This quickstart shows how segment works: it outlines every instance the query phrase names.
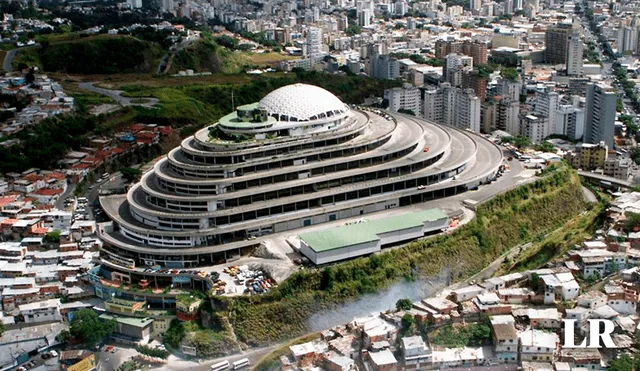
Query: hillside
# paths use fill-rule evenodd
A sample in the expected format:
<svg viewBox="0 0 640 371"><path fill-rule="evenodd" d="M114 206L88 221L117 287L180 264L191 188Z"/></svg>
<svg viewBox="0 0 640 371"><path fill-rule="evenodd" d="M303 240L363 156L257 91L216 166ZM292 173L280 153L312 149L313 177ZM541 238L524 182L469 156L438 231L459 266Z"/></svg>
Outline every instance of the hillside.
<svg viewBox="0 0 640 371"><path fill-rule="evenodd" d="M40 47L19 50L12 64L15 69L22 63L29 65L35 64L47 72L62 72L78 74L108 74L142 72L152 72L162 52L158 45L129 36L121 36L100 35L96 36L73 39L57 39L45 40L40 43Z"/></svg>
<svg viewBox="0 0 640 371"><path fill-rule="evenodd" d="M198 84L199 77L182 77L179 86L172 85L173 80L169 78L155 78L153 83L167 82L166 86L160 87L150 87L142 85L117 85L113 87L125 90L125 95L135 97L145 97L152 96L159 99L158 109L148 110L139 109L139 121L161 123L181 126L193 123L199 127L213 123L220 117L232 111L231 93L234 92L235 106L256 102L270 92L280 87L297 82L302 82L317 85L326 89L335 94L346 103L361 104L366 97L372 96L382 96L384 89L400 85L399 82L390 80L384 81L354 76L336 75L328 79L326 74L300 71L298 73L280 74L268 74L246 80L243 75L234 75L240 77L238 84ZM211 76L214 81L218 76ZM229 78L230 74L223 77Z"/></svg>
<svg viewBox="0 0 640 371"><path fill-rule="evenodd" d="M197 72L204 72L234 74L242 71L244 67L252 64L245 54L239 51L234 51L218 45L210 35L204 34L203 38L194 42L190 45L175 54L170 63L169 73L174 74L182 70L191 69Z"/></svg>
<svg viewBox="0 0 640 371"><path fill-rule="evenodd" d="M218 314L227 315L239 340L254 346L261 346L297 336L307 331L307 321L315 313L366 294L380 290L401 279L412 279L437 275L443 269L448 269L454 282L468 277L481 270L505 251L523 242L544 238L545 234L559 227L585 210L579 177L568 166L561 165L547 172L543 177L530 184L521 186L496 197L478 208L476 218L453 233L411 243L403 247L365 258L360 258L322 269L298 271L276 289L266 295L223 299L218 305L223 308Z"/></svg>

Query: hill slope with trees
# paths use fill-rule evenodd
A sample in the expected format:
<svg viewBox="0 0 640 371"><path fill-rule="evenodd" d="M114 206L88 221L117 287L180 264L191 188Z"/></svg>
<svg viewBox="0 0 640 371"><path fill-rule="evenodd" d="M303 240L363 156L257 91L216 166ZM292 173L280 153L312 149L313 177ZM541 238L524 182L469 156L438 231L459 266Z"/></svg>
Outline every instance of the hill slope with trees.
<svg viewBox="0 0 640 371"><path fill-rule="evenodd" d="M39 47L19 50L13 62L14 69L22 63L29 65L33 64L37 65L46 72L63 72L77 74L108 74L142 72L152 72L162 52L160 46L152 42L140 40L130 36L119 36L100 35L72 40L55 41L55 39L50 41L46 40L41 42Z"/></svg>

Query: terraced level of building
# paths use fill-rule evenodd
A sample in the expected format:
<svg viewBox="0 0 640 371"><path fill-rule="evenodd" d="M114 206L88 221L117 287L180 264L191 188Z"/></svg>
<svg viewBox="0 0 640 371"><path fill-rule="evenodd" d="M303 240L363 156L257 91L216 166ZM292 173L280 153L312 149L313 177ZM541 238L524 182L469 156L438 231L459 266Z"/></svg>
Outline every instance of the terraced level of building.
<svg viewBox="0 0 640 371"><path fill-rule="evenodd" d="M101 205L112 221L100 225L100 233L104 240L103 253L105 264L123 272L136 272L138 267L159 266L177 268L210 266L242 253L244 249L253 246L265 235L399 207L456 194L478 186L494 176L502 162L502 151L484 138L469 132L436 125L414 117L348 107L329 92L315 86L296 84L275 90L258 103L241 107L215 124L182 141L181 145L155 164L127 194L101 197Z"/></svg>

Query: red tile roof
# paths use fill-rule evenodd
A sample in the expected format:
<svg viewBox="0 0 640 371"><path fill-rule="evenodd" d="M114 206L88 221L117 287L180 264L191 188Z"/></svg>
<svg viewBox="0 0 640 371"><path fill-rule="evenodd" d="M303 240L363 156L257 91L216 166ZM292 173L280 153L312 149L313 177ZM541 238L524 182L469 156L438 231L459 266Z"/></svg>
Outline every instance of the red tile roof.
<svg viewBox="0 0 640 371"><path fill-rule="evenodd" d="M64 193L62 189L54 189L44 188L42 189L37 190L31 193L33 193L34 194L48 196L52 196Z"/></svg>
<svg viewBox="0 0 640 371"><path fill-rule="evenodd" d="M30 232L37 235L44 235L48 232L49 228L45 227L36 227L35 225L31 227Z"/></svg>
<svg viewBox="0 0 640 371"><path fill-rule="evenodd" d="M144 129L146 126L142 124L131 124L133 125L129 125L128 129L134 134Z"/></svg>
<svg viewBox="0 0 640 371"><path fill-rule="evenodd" d="M0 207L2 207L14 202L18 199L18 195L11 195L7 196L4 196L0 197Z"/></svg>

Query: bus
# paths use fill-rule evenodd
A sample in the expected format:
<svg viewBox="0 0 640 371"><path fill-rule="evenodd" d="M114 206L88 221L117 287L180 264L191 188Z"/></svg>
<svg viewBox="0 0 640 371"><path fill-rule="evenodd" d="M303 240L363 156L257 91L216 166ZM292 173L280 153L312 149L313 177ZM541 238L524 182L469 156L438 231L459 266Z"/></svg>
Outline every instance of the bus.
<svg viewBox="0 0 640 371"><path fill-rule="evenodd" d="M249 367L250 362L248 358L244 358L235 362L233 362L233 370L236 370Z"/></svg>
<svg viewBox="0 0 640 371"><path fill-rule="evenodd" d="M229 361L225 361L227 360L220 362L213 365L212 365L210 370L213 371L219 371L228 370L229 368Z"/></svg>

